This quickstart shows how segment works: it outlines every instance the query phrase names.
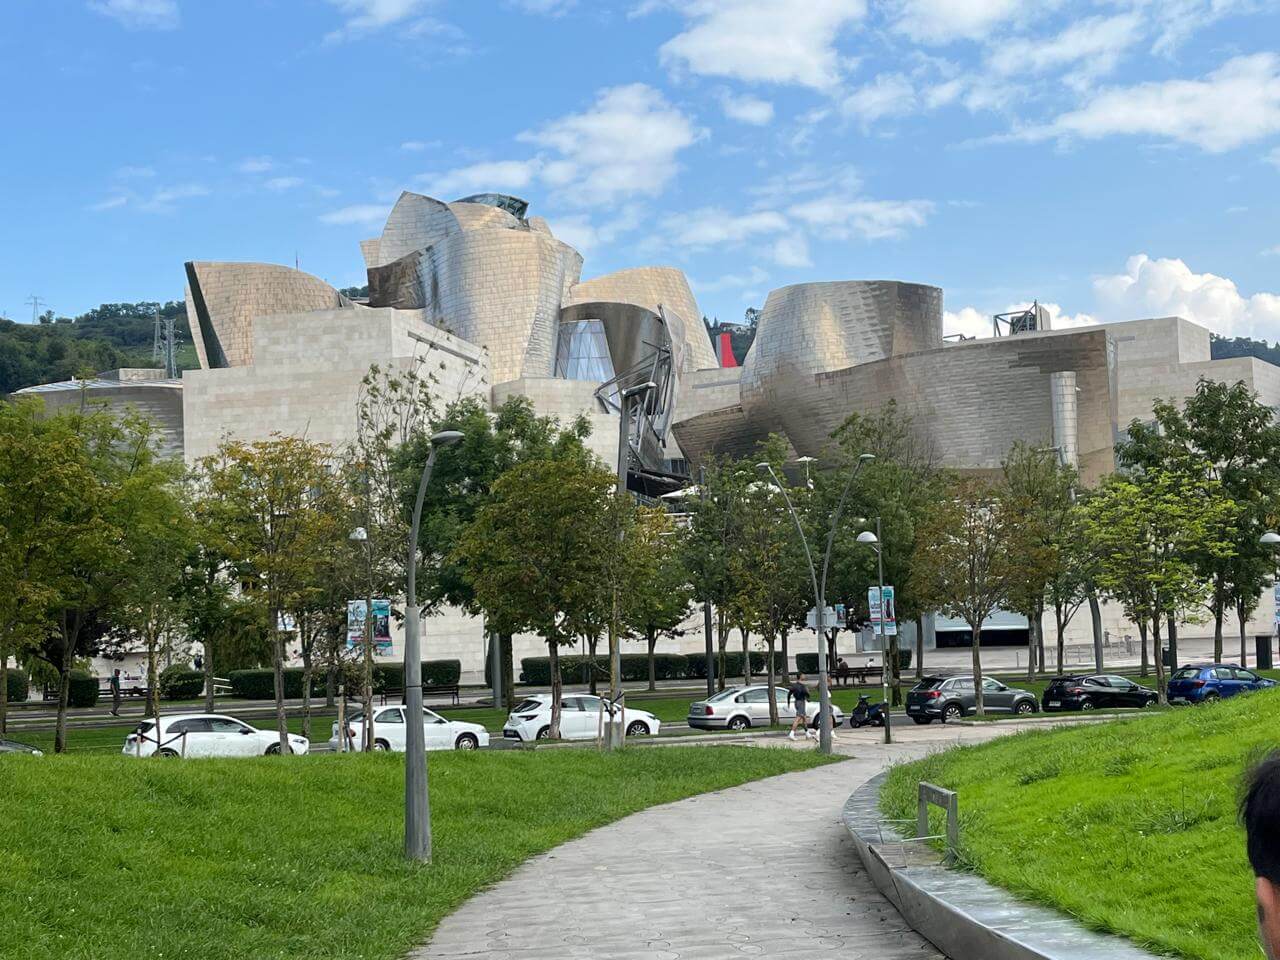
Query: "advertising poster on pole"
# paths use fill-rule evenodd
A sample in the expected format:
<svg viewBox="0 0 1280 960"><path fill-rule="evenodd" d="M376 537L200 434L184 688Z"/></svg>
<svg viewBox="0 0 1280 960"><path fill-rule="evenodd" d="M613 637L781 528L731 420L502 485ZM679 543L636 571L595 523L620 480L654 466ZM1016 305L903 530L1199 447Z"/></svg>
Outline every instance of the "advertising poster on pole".
<svg viewBox="0 0 1280 960"><path fill-rule="evenodd" d="M896 636L897 632L895 599L893 586L887 584L884 588L883 606L881 602L880 589L873 586L868 589L868 607L870 614L870 624L873 633L880 635L881 615L884 619L884 628L883 632L885 636Z"/></svg>
<svg viewBox="0 0 1280 960"><path fill-rule="evenodd" d="M390 601L374 599L372 604L373 618L373 639L375 652L382 655L393 653L390 624ZM347 607L347 648L359 647L364 643L366 604L366 600L350 600Z"/></svg>

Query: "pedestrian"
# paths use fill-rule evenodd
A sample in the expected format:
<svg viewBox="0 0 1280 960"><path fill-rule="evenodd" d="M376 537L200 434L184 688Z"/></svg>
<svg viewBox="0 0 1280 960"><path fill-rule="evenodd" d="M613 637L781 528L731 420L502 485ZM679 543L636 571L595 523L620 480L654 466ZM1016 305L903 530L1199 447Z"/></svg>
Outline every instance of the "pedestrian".
<svg viewBox="0 0 1280 960"><path fill-rule="evenodd" d="M1260 937L1267 960L1280 960L1280 751L1272 754L1253 769L1248 778L1247 788L1241 803L1241 816L1245 826L1247 855L1255 876L1255 892Z"/></svg>
<svg viewBox="0 0 1280 960"><path fill-rule="evenodd" d="M809 697L809 691L804 682L803 674L796 672L795 680L788 688L788 705L794 705L795 715L791 728L788 735L791 740L796 740L796 730L798 726L804 730L806 738L813 738L817 735L808 728L807 705Z"/></svg>
<svg viewBox="0 0 1280 960"><path fill-rule="evenodd" d="M848 684L850 670L844 658L841 657L837 659L836 674L839 685L844 686Z"/></svg>
<svg viewBox="0 0 1280 960"><path fill-rule="evenodd" d="M121 688L121 672L118 668L113 671L109 681L112 701L111 715L118 717L122 699Z"/></svg>

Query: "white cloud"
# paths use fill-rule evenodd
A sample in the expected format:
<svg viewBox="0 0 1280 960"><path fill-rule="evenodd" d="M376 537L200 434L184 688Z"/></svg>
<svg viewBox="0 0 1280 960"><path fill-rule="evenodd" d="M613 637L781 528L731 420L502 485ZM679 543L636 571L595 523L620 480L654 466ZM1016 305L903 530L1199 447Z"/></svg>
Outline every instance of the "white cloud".
<svg viewBox="0 0 1280 960"><path fill-rule="evenodd" d="M751 82L794 84L822 89L834 86L841 78L841 65L835 42L842 31L866 17L866 0L806 0L802 3L784 3L777 0L676 0L676 5L689 22L685 30L662 45L659 52L662 65L695 74L728 77Z"/></svg>
<svg viewBox="0 0 1280 960"><path fill-rule="evenodd" d="M329 43L338 42L360 34L372 32L408 19L422 12L433 0L328 0L331 4L347 17L342 27L326 35L325 41Z"/></svg>
<svg viewBox="0 0 1280 960"><path fill-rule="evenodd" d="M144 211L154 213L168 213L174 211L177 201L209 195L211 191L208 187L198 183L186 183L159 189L149 196L136 204L137 208Z"/></svg>
<svg viewBox="0 0 1280 960"><path fill-rule="evenodd" d="M802 268L812 266L807 238L801 233L797 231L779 237L773 244L772 253L774 262L783 267Z"/></svg>
<svg viewBox="0 0 1280 960"><path fill-rule="evenodd" d="M1280 245L1276 245L1265 249L1261 251L1261 256L1280 256Z"/></svg>
<svg viewBox="0 0 1280 960"><path fill-rule="evenodd" d="M400 149L407 152L422 152L430 149L434 149L438 148L442 145L440 141L432 141L411 140L400 143Z"/></svg>
<svg viewBox="0 0 1280 960"><path fill-rule="evenodd" d="M868 128L881 118L904 115L913 111L916 103L916 97L914 87L910 79L901 73L878 74L871 82L856 89L843 100L842 109L845 114L858 119L864 128Z"/></svg>
<svg viewBox="0 0 1280 960"><path fill-rule="evenodd" d="M725 115L731 119L747 124L760 126L767 125L774 117L774 107L772 102L748 95L735 95L725 92L720 99Z"/></svg>
<svg viewBox="0 0 1280 960"><path fill-rule="evenodd" d="M1248 12L1257 6L1256 0L1137 0L1136 5L1148 14L1153 24L1158 30L1152 49L1153 53L1171 55L1188 39L1199 30L1228 15L1239 12Z"/></svg>
<svg viewBox="0 0 1280 960"><path fill-rule="evenodd" d="M1106 89L1081 108L1061 115L1050 124L1013 135L1020 139L1037 140L1057 137L1095 139L1113 135L1147 135L1194 145L1212 153L1223 152L1280 132L1280 54L1262 53L1233 58L1201 80L1173 80Z"/></svg>
<svg viewBox="0 0 1280 960"><path fill-rule="evenodd" d="M129 29L138 30L146 29L165 30L175 29L179 26L180 16L176 0L91 0L89 7L96 12L113 18Z"/></svg>
<svg viewBox="0 0 1280 960"><path fill-rule="evenodd" d="M637 205L629 204L621 208L610 210L602 222L597 223L585 213L552 219L549 223L553 235L567 243L585 256L616 241L619 237L636 229L643 220L643 213Z"/></svg>
<svg viewBox="0 0 1280 960"><path fill-rule="evenodd" d="M354 204L320 215L319 220L324 223L334 225L378 225L385 221L391 210L391 204Z"/></svg>
<svg viewBox="0 0 1280 960"><path fill-rule="evenodd" d="M128 202L128 197L125 195L115 195L90 206L89 209L96 212L100 212L125 206Z"/></svg>
<svg viewBox="0 0 1280 960"><path fill-rule="evenodd" d="M1275 148L1270 151L1265 158L1266 161L1280 169L1280 148Z"/></svg>
<svg viewBox="0 0 1280 960"><path fill-rule="evenodd" d="M944 311L943 328L945 336L961 335L967 338L983 339L993 337L994 333L992 314L982 312L971 306L966 306L957 311ZM1049 328L1055 330L1067 329L1095 325L1100 321L1085 312L1072 315L1064 313L1060 305L1053 303L1040 303L1049 315ZM1032 306L1032 302L1025 301L1008 305L999 312L1004 313L1026 310Z"/></svg>
<svg viewBox="0 0 1280 960"><path fill-rule="evenodd" d="M1053 6L1041 0L897 0L893 29L908 36L917 42L929 44L943 44L962 39L976 40L985 38L997 28L1011 21L1020 19L1040 8Z"/></svg>
<svg viewBox="0 0 1280 960"><path fill-rule="evenodd" d="M788 222L785 217L774 211L758 211L740 215L733 215L716 208L702 208L681 216L677 222L681 225L672 231L671 238L677 246L690 250L738 246L750 239L780 233L788 228Z"/></svg>
<svg viewBox="0 0 1280 960"><path fill-rule="evenodd" d="M237 169L243 173L262 173L267 172L273 169L275 165L274 161L270 157L264 156L247 158L237 165Z"/></svg>
<svg viewBox="0 0 1280 960"><path fill-rule="evenodd" d="M304 181L301 177L293 176L282 176L268 179L264 184L267 189L275 191L284 191L292 189L302 185Z"/></svg>
<svg viewBox="0 0 1280 960"><path fill-rule="evenodd" d="M1121 55L1140 41L1143 34L1143 22L1138 14L1130 12L1108 17L1098 16L1077 20L1056 36L1049 38L1024 37L999 41L988 55L987 62L991 69L1003 76L1024 75L1028 73L1044 74L1066 67L1079 65L1075 77L1086 80L1110 73L1115 67Z"/></svg>
<svg viewBox="0 0 1280 960"><path fill-rule="evenodd" d="M145 179L155 177L156 171L151 166L131 166L127 165L118 169L115 173L116 177L122 179Z"/></svg>
<svg viewBox="0 0 1280 960"><path fill-rule="evenodd" d="M852 200L845 196L835 194L817 198L794 205L788 211L792 216L810 226L821 236L834 239L860 238L870 240L902 237L910 228L924 226L935 205L928 200L913 200L901 201L864 199Z"/></svg>
<svg viewBox="0 0 1280 960"><path fill-rule="evenodd" d="M552 17L561 17L576 5L576 0L507 0L511 6L526 13Z"/></svg>
<svg viewBox="0 0 1280 960"><path fill-rule="evenodd" d="M660 92L642 83L603 89L590 109L554 120L538 129L521 133L517 139L560 154L541 166L541 176L549 185L573 188L565 191L565 200L582 205L608 204L632 195L657 195L678 172L677 154L702 136L689 117L668 102Z"/></svg>
<svg viewBox="0 0 1280 960"><path fill-rule="evenodd" d="M1231 279L1208 273L1196 274L1180 259L1152 259L1144 253L1129 258L1124 273L1096 278L1094 284L1101 312L1110 319L1130 319L1176 315L1200 324L1223 336L1262 335L1274 339L1280 326L1280 295L1264 291L1245 298Z"/></svg>
<svg viewBox="0 0 1280 960"><path fill-rule="evenodd" d="M493 191L519 191L527 188L541 165L535 160L510 160L504 161L480 162L437 174L427 173L417 178L428 194L445 200L478 192Z"/></svg>
<svg viewBox="0 0 1280 960"><path fill-rule="evenodd" d="M760 285L768 279L768 272L758 265L754 265L745 273L736 273L726 274L710 281L691 280L691 285L696 293L706 294L729 290L738 290Z"/></svg>

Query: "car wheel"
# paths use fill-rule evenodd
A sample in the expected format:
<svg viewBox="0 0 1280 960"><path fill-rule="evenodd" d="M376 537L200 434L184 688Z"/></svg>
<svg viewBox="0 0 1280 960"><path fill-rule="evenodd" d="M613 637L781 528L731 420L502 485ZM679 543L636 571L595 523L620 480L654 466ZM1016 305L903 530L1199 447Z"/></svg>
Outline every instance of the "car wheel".
<svg viewBox="0 0 1280 960"><path fill-rule="evenodd" d="M276 756L280 755L281 751L280 745L277 742L267 747L264 755L271 756ZM291 755L293 752L292 748L288 748Z"/></svg>
<svg viewBox="0 0 1280 960"><path fill-rule="evenodd" d="M1203 702L1207 704L1215 703L1220 700L1220 695L1215 692L1210 692L1205 695Z"/></svg>
<svg viewBox="0 0 1280 960"><path fill-rule="evenodd" d="M1094 705L1091 699L1086 698L1081 701L1080 708L1083 711L1090 711L1094 709Z"/></svg>
<svg viewBox="0 0 1280 960"><path fill-rule="evenodd" d="M455 749L467 751L479 748L478 739L474 734L468 733L464 733L459 736L455 742Z"/></svg>
<svg viewBox="0 0 1280 960"><path fill-rule="evenodd" d="M177 758L180 756L178 752L170 748L162 748L156 752L157 756L165 758Z"/></svg>
<svg viewBox="0 0 1280 960"><path fill-rule="evenodd" d="M390 750L389 742L380 738L376 738L374 744L374 751L381 751L385 752Z"/></svg>
<svg viewBox="0 0 1280 960"><path fill-rule="evenodd" d="M1143 701L1141 705L1141 709L1146 709L1156 705L1157 701L1154 699L1148 698Z"/></svg>
<svg viewBox="0 0 1280 960"><path fill-rule="evenodd" d="M942 719L943 723L959 721L963 716L963 708L958 704L953 703L946 706L943 711Z"/></svg>
<svg viewBox="0 0 1280 960"><path fill-rule="evenodd" d="M1027 700L1022 700L1015 707L1015 711L1017 714L1026 716L1036 712L1035 704Z"/></svg>
<svg viewBox="0 0 1280 960"><path fill-rule="evenodd" d="M924 717L917 717L912 718L915 723L919 725L927 725L932 722L932 718Z"/></svg>
<svg viewBox="0 0 1280 960"><path fill-rule="evenodd" d="M550 734L550 726L545 726L539 730L536 735L536 739L540 740L549 738Z"/></svg>
<svg viewBox="0 0 1280 960"><path fill-rule="evenodd" d="M626 729L626 735L631 737L640 736L647 736L650 732L648 726L642 721L637 720L632 722Z"/></svg>
<svg viewBox="0 0 1280 960"><path fill-rule="evenodd" d="M734 716L728 723L728 729L736 731L743 731L750 727L750 722L748 718L744 716Z"/></svg>

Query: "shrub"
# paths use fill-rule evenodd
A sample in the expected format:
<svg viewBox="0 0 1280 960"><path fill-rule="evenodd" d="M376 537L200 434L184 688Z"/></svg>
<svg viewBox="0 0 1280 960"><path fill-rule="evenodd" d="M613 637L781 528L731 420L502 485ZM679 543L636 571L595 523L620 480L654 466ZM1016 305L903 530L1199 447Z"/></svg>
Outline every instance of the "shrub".
<svg viewBox="0 0 1280 960"><path fill-rule="evenodd" d="M78 670L72 670L70 676L68 702L71 707L91 707L97 704L99 696L99 684L98 679L86 671Z"/></svg>
<svg viewBox="0 0 1280 960"><path fill-rule="evenodd" d="M230 671L228 676L233 696L244 699L256 699L269 700L274 699L274 677L272 669L262 668ZM284 697L289 698L300 698L302 694L303 669L299 667L285 668L283 674ZM324 676L322 672L312 675L312 695L323 692Z"/></svg>
<svg viewBox="0 0 1280 960"><path fill-rule="evenodd" d="M181 700L197 698L204 692L204 672L193 670L188 664L173 664L161 671L159 678L159 693L164 700Z"/></svg>
<svg viewBox="0 0 1280 960"><path fill-rule="evenodd" d="M655 653L654 658L655 680L683 679L689 676L691 658L681 654ZM621 659L622 679L629 681L647 681L649 676L648 667L648 653L639 654L623 654Z"/></svg>
<svg viewBox="0 0 1280 960"><path fill-rule="evenodd" d="M460 660L455 659L423 661L421 665L422 684L427 687L456 685L459 681L461 670ZM376 663L373 669L373 683L374 691L380 693L392 690L404 690L404 675L402 663Z"/></svg>
<svg viewBox="0 0 1280 960"><path fill-rule="evenodd" d="M818 670L818 654L815 652L797 653L795 657L796 669L803 674L816 674Z"/></svg>
<svg viewBox="0 0 1280 960"><path fill-rule="evenodd" d="M522 681L528 685L549 686L551 682L550 665L549 657L530 657L521 659ZM559 659L561 679L568 682L584 682L589 676L591 657L577 655L561 655ZM595 657L595 675L597 680L607 678L609 674L607 653Z"/></svg>
<svg viewBox="0 0 1280 960"><path fill-rule="evenodd" d="M726 683L730 684L742 678L742 651L726 650L723 669ZM686 657L689 665L687 677L695 679L706 679L705 656ZM762 651L751 651L750 656L752 676L764 676L766 672L766 653ZM774 651L775 676L781 675L785 667L781 651ZM718 651L716 657L717 670L721 669Z"/></svg>
<svg viewBox="0 0 1280 960"><path fill-rule="evenodd" d="M28 676L22 671L12 668L7 671L7 698L10 703L18 703L25 702L29 695L29 683Z"/></svg>

